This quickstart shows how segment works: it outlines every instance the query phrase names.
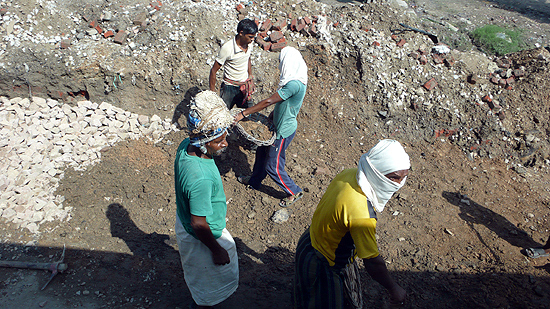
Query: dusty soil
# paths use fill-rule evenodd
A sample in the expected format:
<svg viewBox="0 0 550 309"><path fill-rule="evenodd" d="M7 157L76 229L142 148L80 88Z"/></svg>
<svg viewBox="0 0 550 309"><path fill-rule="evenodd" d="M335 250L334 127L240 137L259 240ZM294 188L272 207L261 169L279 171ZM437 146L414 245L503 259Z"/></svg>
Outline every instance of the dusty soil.
<svg viewBox="0 0 550 309"><path fill-rule="evenodd" d="M287 153L287 171L307 194L290 208L290 220L279 225L271 220L283 192L268 178L260 191L248 190L236 181L236 176L250 174L255 155L235 141L217 161L228 202L228 228L237 242L241 275L239 290L216 308L291 308L294 250L299 236L307 228L316 205L332 178L341 170L356 166L358 158L381 138L394 138L403 143L411 157L412 167L406 186L393 198L379 218L377 235L381 252L393 277L409 292L405 308L547 308L550 301L550 265L547 258L529 260L520 249L543 243L550 233L549 158L550 75L548 51L534 45L547 46L550 32L543 15L528 10L518 11L498 7L495 2L469 0L461 8L458 1L418 1L409 8L416 11L416 17L377 3L362 6L336 2L328 15L355 30L334 33L335 52L328 44L295 38L309 67L308 91L298 121L298 131ZM184 282L174 235L175 203L173 184L173 160L179 142L187 136L185 130L171 133L156 145L146 140L125 141L104 152L100 163L83 171L67 170L57 193L65 197L64 206L73 208L71 220L44 224L38 236L7 222L2 227L0 259L51 262L59 259L64 244L69 269L55 278L44 291L39 291L49 278L46 271L0 269L0 308L187 308L191 298ZM30 73L21 78L23 49L8 49L12 65L5 61L7 74L0 86L3 95L20 96L29 90L23 85L39 83L61 92L59 99L74 102L82 91L93 101L108 101L124 109L145 114L159 113L184 125L182 114L191 94L206 87L209 67L197 51L216 51L221 38L229 38L232 32L217 28L210 31L196 31L181 45L166 44L167 51L144 53L134 59L126 55L111 64L126 67L122 87L113 88L111 80L119 69L109 67L109 55L104 62L74 58L78 63L66 70L65 61L26 58ZM495 18L506 22L512 20L531 34L533 49L508 56L515 68L523 67L526 73L508 92L488 82L488 65L494 59L450 40L446 43L456 49L457 65L452 69L429 64L425 70L438 75L439 86L430 93L420 87L427 80L412 67L419 65L410 57L392 58L389 66L379 69L354 35L365 25L354 25L353 20L375 27L380 37L388 37L401 20L415 26L425 25L421 14L430 14L430 19L454 22L462 17L473 24L469 28ZM275 90L279 72L275 69L277 54L267 53L255 64L256 102ZM364 273L362 279L368 307L389 308L387 292ZM213 11L188 10L181 14L200 30L213 18L236 19L236 15ZM69 1L66 9L74 11L83 7L94 12L119 6L132 10L131 2ZM317 2L305 1L294 7L286 1L276 5L261 2L262 9L292 10L295 15L315 14L319 11ZM131 39L145 46L171 31L155 23ZM428 40L408 31L400 36L419 48ZM495 108L480 99L489 93L505 116L500 118ZM122 55L117 47L95 46L96 50ZM22 1L20 11L32 13L35 3ZM481 77L475 86L466 81L471 73ZM51 90L37 91L36 95L56 95ZM431 21L430 31L444 31ZM55 51L65 59L71 52ZM172 4L166 2L161 10L169 11ZM50 62L50 69L36 69ZM402 100L401 106L390 103Z"/></svg>

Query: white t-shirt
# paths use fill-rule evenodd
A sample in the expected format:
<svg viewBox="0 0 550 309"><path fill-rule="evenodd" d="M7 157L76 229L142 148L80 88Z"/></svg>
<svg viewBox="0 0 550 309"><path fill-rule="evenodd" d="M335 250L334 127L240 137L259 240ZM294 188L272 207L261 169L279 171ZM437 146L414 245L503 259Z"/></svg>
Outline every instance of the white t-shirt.
<svg viewBox="0 0 550 309"><path fill-rule="evenodd" d="M238 46L234 36L233 39L225 43L220 50L216 59L217 62L224 67L224 79L227 79L240 82L244 82L248 77L248 62L252 51L253 45L252 41L248 46L246 53Z"/></svg>

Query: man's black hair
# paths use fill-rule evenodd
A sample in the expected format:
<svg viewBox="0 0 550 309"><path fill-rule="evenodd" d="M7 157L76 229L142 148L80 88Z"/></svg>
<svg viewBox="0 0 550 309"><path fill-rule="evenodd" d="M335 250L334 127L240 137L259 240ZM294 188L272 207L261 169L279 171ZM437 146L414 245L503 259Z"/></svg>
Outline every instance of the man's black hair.
<svg viewBox="0 0 550 309"><path fill-rule="evenodd" d="M237 29L237 33L243 32L243 35L250 34L255 34L258 32L258 28L256 24L253 20L247 19L245 18L238 23Z"/></svg>

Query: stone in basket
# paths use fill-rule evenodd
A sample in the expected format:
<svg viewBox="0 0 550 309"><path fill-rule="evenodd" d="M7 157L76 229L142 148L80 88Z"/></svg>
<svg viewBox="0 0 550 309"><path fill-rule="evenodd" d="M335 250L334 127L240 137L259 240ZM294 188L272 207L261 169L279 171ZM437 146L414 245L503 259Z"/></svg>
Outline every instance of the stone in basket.
<svg viewBox="0 0 550 309"><path fill-rule="evenodd" d="M243 119L235 125L236 129L248 140L254 143L259 146L267 146L272 145L275 140L276 136L273 124L265 115L259 113L255 113L250 115ZM234 108L230 111L233 117L245 109L239 108Z"/></svg>

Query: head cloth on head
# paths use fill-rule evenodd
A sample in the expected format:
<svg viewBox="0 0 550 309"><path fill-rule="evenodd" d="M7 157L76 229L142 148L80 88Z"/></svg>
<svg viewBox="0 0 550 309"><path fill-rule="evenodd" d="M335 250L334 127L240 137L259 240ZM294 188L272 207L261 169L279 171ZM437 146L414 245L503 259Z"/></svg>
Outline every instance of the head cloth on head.
<svg viewBox="0 0 550 309"><path fill-rule="evenodd" d="M199 93L191 100L188 118L188 126L190 137L190 141L191 145L198 147L204 146L205 144L222 136L233 121L233 118L223 100L213 91L207 90Z"/></svg>
<svg viewBox="0 0 550 309"><path fill-rule="evenodd" d="M406 170L410 168L410 160L408 155L400 143L394 140L386 139L381 141L360 158L358 166L358 171L356 177L358 183L362 190L373 205L376 212L382 212L387 202L396 191L404 185L406 178L399 184L385 177L384 175L401 170Z"/></svg>

